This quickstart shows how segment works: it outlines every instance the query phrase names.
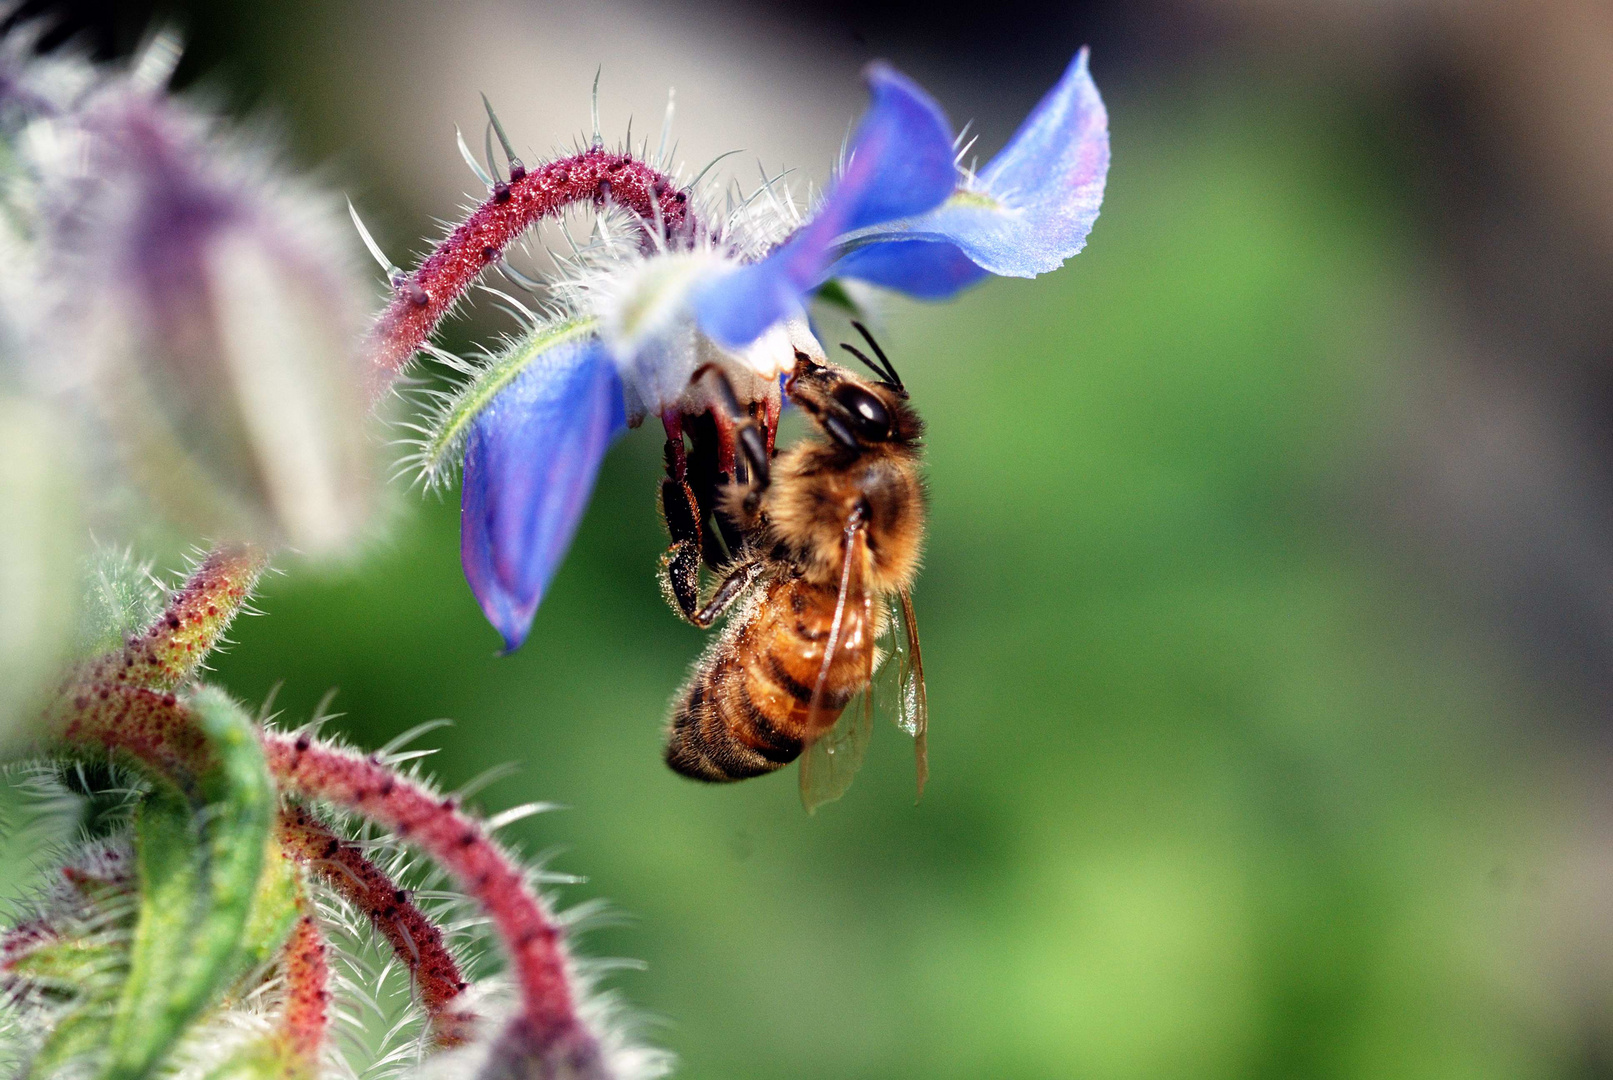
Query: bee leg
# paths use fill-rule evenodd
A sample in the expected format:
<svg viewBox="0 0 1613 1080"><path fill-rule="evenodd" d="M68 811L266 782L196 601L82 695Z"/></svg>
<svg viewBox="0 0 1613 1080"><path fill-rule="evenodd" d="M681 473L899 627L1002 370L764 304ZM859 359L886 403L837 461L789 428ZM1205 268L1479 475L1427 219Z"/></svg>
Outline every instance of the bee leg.
<svg viewBox="0 0 1613 1080"><path fill-rule="evenodd" d="M712 413L725 440L731 439L743 453L751 475L760 488L766 488L770 479L770 461L767 438L757 420L748 409L742 407L726 374L716 364L707 364L696 369L691 378L691 384L708 375L714 376L718 391L718 401L727 415L720 415L714 405Z"/></svg>
<svg viewBox="0 0 1613 1080"><path fill-rule="evenodd" d="M689 621L702 628L708 627L726 612L732 605L756 580L763 568L760 561L746 561L737 566L716 589L708 602L698 611L691 614Z"/></svg>
<svg viewBox="0 0 1613 1080"><path fill-rule="evenodd" d="M669 478L681 482L687 479L688 466L687 455L684 441L683 416L673 408L662 413L662 421L667 436L664 448L664 467Z"/></svg>
<svg viewBox="0 0 1613 1080"><path fill-rule="evenodd" d="M730 453L726 472L723 467L722 436L713 413L709 410L681 418L690 441L687 478L700 514L703 563L714 572L720 572L729 562L729 552L738 550L744 544L741 532L719 509L719 493L733 481L733 461Z"/></svg>
<svg viewBox="0 0 1613 1080"><path fill-rule="evenodd" d="M661 558L664 589L673 606L685 620L693 621L699 607L699 575L702 558L698 517L687 485L668 479L662 482L662 507L673 543Z"/></svg>
<svg viewBox="0 0 1613 1080"><path fill-rule="evenodd" d="M672 605L686 620L693 621L699 607L699 570L703 555L703 514L687 479L687 464L680 416L669 414L664 420L668 436L665 449L667 475L661 486L661 508L672 544L661 560L664 589Z"/></svg>
<svg viewBox="0 0 1613 1080"><path fill-rule="evenodd" d="M663 591L678 614L686 620L700 626L710 625L698 622L696 617L699 613L699 570L701 561L699 548L690 542L680 542L674 544L661 558Z"/></svg>

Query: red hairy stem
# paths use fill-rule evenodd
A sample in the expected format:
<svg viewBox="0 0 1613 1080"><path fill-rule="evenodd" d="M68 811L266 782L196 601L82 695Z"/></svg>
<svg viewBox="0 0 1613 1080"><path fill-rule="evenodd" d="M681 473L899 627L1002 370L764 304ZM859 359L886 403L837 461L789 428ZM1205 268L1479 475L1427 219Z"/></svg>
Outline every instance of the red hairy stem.
<svg viewBox="0 0 1613 1080"><path fill-rule="evenodd" d="M255 547L239 545L218 548L209 553L181 587L172 593L162 615L152 625L127 640L125 647L89 661L70 677L70 681L118 684L155 690L172 690L192 677L244 605L269 562L266 553Z"/></svg>
<svg viewBox="0 0 1613 1080"><path fill-rule="evenodd" d="M453 798L440 798L372 757L367 758L316 743L308 737L264 731L262 741L269 770L284 790L344 806L386 827L429 854L484 908L506 946L522 1001L521 1017L503 1039L516 1041L548 1061L562 1062L578 1076L601 1075L599 1046L579 1016L560 928L546 913L519 869L472 819L459 811Z"/></svg>
<svg viewBox="0 0 1613 1080"><path fill-rule="evenodd" d="M48 715L55 736L69 743L129 754L175 784L187 798L198 798L198 780L214 763L206 737L188 708L174 694L129 685L91 683L74 686Z"/></svg>
<svg viewBox="0 0 1613 1080"><path fill-rule="evenodd" d="M123 647L85 662L67 676L44 718L51 737L128 754L175 782L188 797L195 797L197 778L214 764L205 736L187 707L174 692L195 676L208 652L217 645L227 627L244 606L269 560L262 550L245 545L216 548L170 597L164 611L148 628L129 637Z"/></svg>
<svg viewBox="0 0 1613 1080"><path fill-rule="evenodd" d="M540 220L559 215L567 206L587 202L599 208L609 203L624 207L640 217L647 233L656 228L671 241L693 232L687 192L676 188L669 177L630 155L596 147L531 169L513 168L510 181L496 184L491 195L412 272L395 283L393 298L373 325L366 346L375 391L385 390L485 267L499 260L510 243Z"/></svg>
<svg viewBox="0 0 1613 1080"><path fill-rule="evenodd" d="M301 806L282 809L277 825L278 840L286 854L302 863L367 917L411 973L437 1045L445 1048L466 1042L477 1018L473 1012L452 1010L449 1006L467 986L457 963L444 942L441 930L414 904L407 893L353 844L343 841Z"/></svg>
<svg viewBox="0 0 1613 1080"><path fill-rule="evenodd" d="M314 918L305 914L296 923L281 956L286 996L280 1038L287 1058L296 1076L313 1077L319 1075L319 1066L329 1027L329 972L325 941Z"/></svg>

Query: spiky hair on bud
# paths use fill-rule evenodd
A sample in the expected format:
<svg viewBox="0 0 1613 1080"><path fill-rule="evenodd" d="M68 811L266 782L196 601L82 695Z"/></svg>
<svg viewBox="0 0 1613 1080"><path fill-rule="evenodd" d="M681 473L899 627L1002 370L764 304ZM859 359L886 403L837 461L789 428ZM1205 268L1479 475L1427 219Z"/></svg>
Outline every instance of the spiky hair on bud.
<svg viewBox="0 0 1613 1080"><path fill-rule="evenodd" d="M52 867L45 884L15 906L0 937L0 1065L18 1066L30 1061L37 1067L64 1062L93 1047L71 1047L73 1018L109 1010L129 976L130 947L138 917L134 850L125 837L64 851L46 864Z"/></svg>
<svg viewBox="0 0 1613 1080"><path fill-rule="evenodd" d="M574 961L567 940L599 913L588 905L557 913L541 890L575 880L528 864L493 835L549 805L532 802L483 819L463 807L478 781L449 796L418 772L427 752L408 745L441 722L414 727L368 755L319 738L325 710L301 730L280 731L197 679L204 662L268 565L259 549L224 546L200 559L185 580L159 597L149 570L113 553L92 568L101 650L73 666L42 720L38 747L48 762L20 772L37 809L0 804L0 840L30 832L61 846L61 879L31 904L0 915L0 1058L28 1059L45 1070L90 1068L144 1076L157 1069L177 1080L394 1076L450 1053L461 1065L478 1059L489 1072L625 1080L663 1075L669 1059L635 1040L619 1006L594 986L609 964ZM92 800L111 794L119 809L88 814ZM64 826L93 818L93 831Z"/></svg>
<svg viewBox="0 0 1613 1080"><path fill-rule="evenodd" d="M137 911L134 850L125 835L71 847L62 846L44 860L53 869L32 894L12 902L8 929L0 934L0 997L12 1009L52 1011L74 996L104 997L127 970L125 950Z"/></svg>
<svg viewBox="0 0 1613 1080"><path fill-rule="evenodd" d="M666 1054L641 1046L621 1023L609 999L593 999L587 974L572 959L565 942L567 925L541 896L544 874L527 870L518 858L492 837L493 828L542 808L538 803L509 812L484 824L465 812L457 799L396 768L381 755L362 755L304 733L265 731L261 737L269 770L285 792L332 805L364 817L432 860L484 913L509 965L507 976L516 1000L512 1016L467 1048L464 1058L485 1057L488 1075L567 1075L594 1080L661 1076L671 1066Z"/></svg>
<svg viewBox="0 0 1613 1080"><path fill-rule="evenodd" d="M109 647L79 668L72 678L87 684L122 684L162 691L174 690L195 679L205 668L205 657L226 643L225 635L236 616L249 610L246 603L268 565L266 553L252 546L233 545L199 553L184 581L164 597L149 567L133 564L126 553L102 552L93 566L93 591L100 602L88 612L93 630L80 637ZM107 639L110 634L123 638L117 648Z"/></svg>

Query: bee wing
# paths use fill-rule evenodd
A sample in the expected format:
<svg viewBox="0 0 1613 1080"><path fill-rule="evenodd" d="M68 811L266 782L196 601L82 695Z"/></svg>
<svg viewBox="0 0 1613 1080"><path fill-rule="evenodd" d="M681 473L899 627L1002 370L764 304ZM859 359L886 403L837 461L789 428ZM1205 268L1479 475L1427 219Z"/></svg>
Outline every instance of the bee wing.
<svg viewBox="0 0 1613 1080"><path fill-rule="evenodd" d="M875 642L876 627L874 598L863 585L868 546L860 515L848 522L839 593L809 713L809 726L820 711L832 660L854 649L856 662L866 665L863 689L846 707L830 730L807 746L800 761L800 791L803 805L810 814L821 804L840 798L848 788L865 755L872 729L872 696L868 691L879 655ZM854 634L848 634L848 614L859 617Z"/></svg>
<svg viewBox="0 0 1613 1080"><path fill-rule="evenodd" d="M928 716L927 697L919 639L911 596L903 589L890 602L885 629L891 639L886 647L888 655L880 665L876 681L878 700L875 710L890 717L896 725L914 739L915 761L918 794L920 798L927 778L927 734Z"/></svg>
<svg viewBox="0 0 1613 1080"><path fill-rule="evenodd" d="M865 691L844 710L835 725L825 734L808 745L801 757L800 788L802 804L810 815L822 804L839 799L849 788L865 757L873 726L872 697Z"/></svg>

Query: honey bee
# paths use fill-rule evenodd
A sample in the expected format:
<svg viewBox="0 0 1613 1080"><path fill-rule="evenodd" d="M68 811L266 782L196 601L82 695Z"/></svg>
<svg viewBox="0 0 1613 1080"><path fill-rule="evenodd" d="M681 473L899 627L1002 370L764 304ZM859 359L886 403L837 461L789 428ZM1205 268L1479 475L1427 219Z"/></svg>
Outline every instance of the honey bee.
<svg viewBox="0 0 1613 1080"><path fill-rule="evenodd" d="M799 352L783 391L821 433L771 457L772 415L742 410L722 371L709 366L693 376L713 378L735 452L718 485L697 466L701 440L687 465L681 458L682 435L669 430L669 477L663 485L663 509L674 544L663 561L666 591L676 610L691 623L705 628L730 611L729 621L674 699L667 731L666 762L679 774L707 782L733 781L772 772L801 756L801 797L808 811L845 793L867 747L873 721L876 671L895 700L880 703L915 740L919 792L925 783L927 712L921 657L910 591L920 563L927 501L920 470L922 424L894 367L864 327L856 323L879 362L850 345L842 346L880 376L873 382ZM719 565L720 581L704 603L699 603L698 574L702 560L712 565L713 526L733 554ZM690 480L706 488L697 498Z"/></svg>

